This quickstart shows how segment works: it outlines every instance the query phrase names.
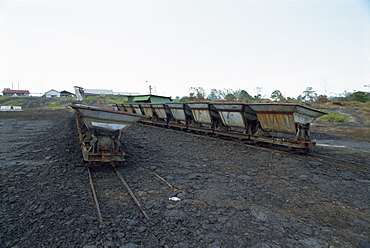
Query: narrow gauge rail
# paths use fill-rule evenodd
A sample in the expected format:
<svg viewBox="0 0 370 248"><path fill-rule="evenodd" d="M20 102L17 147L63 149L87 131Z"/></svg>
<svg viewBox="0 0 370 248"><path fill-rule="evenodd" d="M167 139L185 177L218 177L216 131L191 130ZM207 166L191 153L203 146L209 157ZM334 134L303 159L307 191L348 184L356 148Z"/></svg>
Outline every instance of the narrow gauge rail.
<svg viewBox="0 0 370 248"><path fill-rule="evenodd" d="M71 107L75 113L78 134L84 160L87 162L88 167L89 180L100 223L103 219L101 212L90 169L94 165L104 163L110 163L114 170L120 181L125 187L137 206L146 218L149 218L143 209L132 191L120 173L115 167L124 160L125 153L121 149L121 134L134 123L142 119L146 118L146 116L130 113L125 113L117 111L98 108L93 106L88 106L80 104L73 104Z"/></svg>
<svg viewBox="0 0 370 248"><path fill-rule="evenodd" d="M132 199L143 215L148 219L149 219L149 217L141 206L141 205L131 189L121 174L116 168L116 166L112 165L112 167L121 183L126 189ZM105 218L102 216L97 194L95 188L91 171L91 169L88 165L87 168L89 177L89 181L93 196L95 205L97 210L98 218L99 223L102 224L101 223Z"/></svg>
<svg viewBox="0 0 370 248"><path fill-rule="evenodd" d="M365 174L370 174L370 165L369 163L365 169L363 168L367 165L365 165L343 159L325 155L317 154L307 154L309 155L307 157L311 160L313 160L329 164L338 167L348 170L359 172Z"/></svg>
<svg viewBox="0 0 370 248"><path fill-rule="evenodd" d="M294 152L303 154L308 152L316 143L310 139L309 128L312 121L326 113L297 104L274 104L252 103L214 103L206 102L172 103L167 103L157 103L115 104L115 110L136 114L144 115L150 118L149 120L142 120L140 123L196 133L203 133L209 135L243 140L259 146L265 144L282 146L291 148Z"/></svg>

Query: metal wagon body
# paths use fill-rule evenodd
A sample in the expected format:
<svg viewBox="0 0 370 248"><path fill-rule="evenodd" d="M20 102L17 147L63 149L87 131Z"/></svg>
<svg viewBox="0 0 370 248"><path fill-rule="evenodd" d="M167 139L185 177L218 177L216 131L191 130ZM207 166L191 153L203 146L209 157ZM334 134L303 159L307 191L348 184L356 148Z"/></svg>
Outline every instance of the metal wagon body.
<svg viewBox="0 0 370 248"><path fill-rule="evenodd" d="M139 115L125 112L103 109L95 107L78 104L75 104L70 106L75 112L77 125L82 152L84 160L88 162L111 162L124 161L124 157L125 153L121 150L120 145L121 134L134 123L147 117L143 115Z"/></svg>

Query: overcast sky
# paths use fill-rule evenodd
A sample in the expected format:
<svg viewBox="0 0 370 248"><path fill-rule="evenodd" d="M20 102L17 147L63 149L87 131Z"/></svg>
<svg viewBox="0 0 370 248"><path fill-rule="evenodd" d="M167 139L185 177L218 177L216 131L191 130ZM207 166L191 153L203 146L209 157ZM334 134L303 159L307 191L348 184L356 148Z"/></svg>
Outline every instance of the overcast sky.
<svg viewBox="0 0 370 248"><path fill-rule="evenodd" d="M1 66L0 87L19 89L26 89L33 93L43 93L51 89L73 91L73 86L77 85L89 89L110 89L117 92L127 92L148 93L149 83L154 88L152 93L175 97L189 95L189 87L202 87L208 92L212 89L242 89L255 96L257 87L262 87L262 95L269 97L274 90L280 90L285 96L296 97L309 86L319 94L333 95L349 91L369 91L370 77L370 0L310 1L88 1L53 1L1 0Z"/></svg>

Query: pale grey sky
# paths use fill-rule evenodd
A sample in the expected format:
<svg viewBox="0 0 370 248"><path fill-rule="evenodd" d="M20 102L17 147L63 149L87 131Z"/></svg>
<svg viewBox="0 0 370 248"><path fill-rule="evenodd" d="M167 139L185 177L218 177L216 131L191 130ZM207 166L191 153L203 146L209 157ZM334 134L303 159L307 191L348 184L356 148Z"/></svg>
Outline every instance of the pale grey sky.
<svg viewBox="0 0 370 248"><path fill-rule="evenodd" d="M243 89L252 95L256 95L256 87L262 87L262 94L269 97L274 90L281 90L285 96L296 97L310 85L319 94L336 94L354 90L370 91L363 86L370 84L370 4L368 0L308 1L97 1L61 1L1 0L0 4L1 12L1 54L0 87L19 87L37 93L43 93L51 89L73 91L73 86L78 85L87 88L111 89L115 91L148 93L149 81L157 94L175 97L188 95L190 87L203 87L208 92L212 89Z"/></svg>

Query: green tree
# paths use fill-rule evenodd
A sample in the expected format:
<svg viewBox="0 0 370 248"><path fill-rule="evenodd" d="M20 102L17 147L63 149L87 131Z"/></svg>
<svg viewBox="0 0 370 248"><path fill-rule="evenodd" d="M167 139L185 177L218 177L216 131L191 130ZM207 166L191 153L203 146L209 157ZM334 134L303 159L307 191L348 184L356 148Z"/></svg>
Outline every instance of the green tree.
<svg viewBox="0 0 370 248"><path fill-rule="evenodd" d="M370 101L370 93L368 92L358 91L356 92L355 92L349 95L348 98L349 101L356 101L365 103L366 102Z"/></svg>
<svg viewBox="0 0 370 248"><path fill-rule="evenodd" d="M329 100L336 101L349 101L349 96L353 93L346 91L344 91L344 92L340 94L336 94L335 96L331 96L330 95Z"/></svg>
<svg viewBox="0 0 370 248"><path fill-rule="evenodd" d="M234 91L231 89L222 89L224 90L219 90L218 92L220 96L224 99L228 99L226 97L228 96L230 99L230 95L234 95Z"/></svg>
<svg viewBox="0 0 370 248"><path fill-rule="evenodd" d="M198 100L205 100L206 92L203 87L191 87L189 90L189 97L194 98L196 98Z"/></svg>
<svg viewBox="0 0 370 248"><path fill-rule="evenodd" d="M235 100L235 95L232 93L228 93L225 97L226 100L229 101L235 101L236 99Z"/></svg>
<svg viewBox="0 0 370 248"><path fill-rule="evenodd" d="M301 92L304 94L302 95L300 95L296 98L300 101L307 102L311 102L315 101L317 97L317 93L313 90L313 87L307 87L305 91Z"/></svg>
<svg viewBox="0 0 370 248"><path fill-rule="evenodd" d="M240 101L249 102L252 98L248 93L248 92L244 90L240 90L240 89L234 92L235 99Z"/></svg>
<svg viewBox="0 0 370 248"><path fill-rule="evenodd" d="M189 102L194 98L192 98L188 96L183 96L180 100L180 102Z"/></svg>
<svg viewBox="0 0 370 248"><path fill-rule="evenodd" d="M209 100L214 101L221 98L221 95L220 95L218 90L216 89L211 89L209 96L208 94L208 99L211 99Z"/></svg>
<svg viewBox="0 0 370 248"><path fill-rule="evenodd" d="M273 91L271 95L271 99L277 102L278 101L284 101L285 99L280 90L276 90L274 91Z"/></svg>

